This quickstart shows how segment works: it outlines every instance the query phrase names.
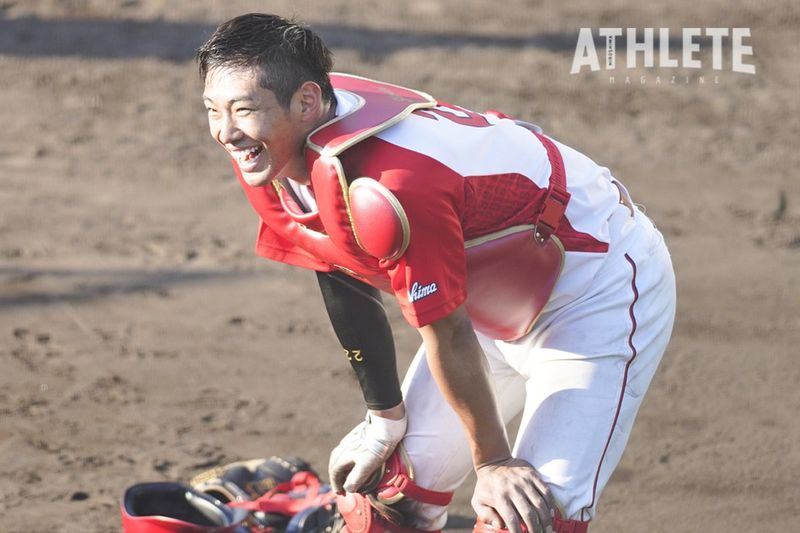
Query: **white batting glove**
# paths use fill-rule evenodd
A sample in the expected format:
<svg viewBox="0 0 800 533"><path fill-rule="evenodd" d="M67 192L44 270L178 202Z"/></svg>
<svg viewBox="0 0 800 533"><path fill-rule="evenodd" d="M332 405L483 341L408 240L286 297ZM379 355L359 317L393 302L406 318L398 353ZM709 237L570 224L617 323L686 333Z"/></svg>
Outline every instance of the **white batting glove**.
<svg viewBox="0 0 800 533"><path fill-rule="evenodd" d="M336 493L349 492L356 492L386 461L405 434L407 426L407 417L405 413L402 419L396 420L380 417L368 412L366 419L358 425L340 441L339 445L332 451L329 463L329 476L332 488Z"/></svg>

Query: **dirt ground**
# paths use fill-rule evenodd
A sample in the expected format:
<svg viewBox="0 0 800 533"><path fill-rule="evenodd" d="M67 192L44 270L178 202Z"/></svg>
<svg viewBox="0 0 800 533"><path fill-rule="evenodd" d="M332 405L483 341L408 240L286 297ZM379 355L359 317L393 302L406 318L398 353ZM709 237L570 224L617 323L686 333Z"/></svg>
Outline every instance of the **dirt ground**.
<svg viewBox="0 0 800 533"><path fill-rule="evenodd" d="M673 1L646 8L630 0L552 2L515 0L503 2L407 0L378 7L368 2L205 2L153 0L35 0L0 2L0 380L0 532L118 532L118 500L127 486L140 481L186 479L203 468L235 459L295 453L324 471L329 450L363 415L362 399L328 324L312 274L258 259L253 253L256 219L233 177L227 160L208 135L192 53L222 19L252 10L294 14L317 29L335 50L337 69L415 87L472 109L496 108L543 125L545 131L611 168L660 226L672 251L679 287L679 307L674 337L641 411L626 454L601 500L592 532L795 531L800 507L800 387L800 176L800 42L797 38L800 10L795 2ZM593 27L692 27L750 27L756 75L743 74L711 70L709 47L704 48L702 70L648 69L569 73L579 27ZM391 306L402 372L419 340ZM458 492L449 528L471 528L470 482Z"/></svg>

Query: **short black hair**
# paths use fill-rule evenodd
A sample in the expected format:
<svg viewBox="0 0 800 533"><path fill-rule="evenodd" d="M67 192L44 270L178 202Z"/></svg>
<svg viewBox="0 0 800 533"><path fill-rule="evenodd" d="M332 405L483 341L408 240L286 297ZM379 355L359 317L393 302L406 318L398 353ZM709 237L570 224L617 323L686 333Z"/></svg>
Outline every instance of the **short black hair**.
<svg viewBox="0 0 800 533"><path fill-rule="evenodd" d="M318 36L305 26L273 14L250 13L233 18L221 24L207 41L197 50L196 55L201 80L205 81L210 70L220 67L236 68L247 67L260 69L260 85L274 92L278 101L284 108L288 108L293 94L305 81L313 81L320 86L324 100L329 103L333 102L334 95L328 74L333 67L333 55Z"/></svg>

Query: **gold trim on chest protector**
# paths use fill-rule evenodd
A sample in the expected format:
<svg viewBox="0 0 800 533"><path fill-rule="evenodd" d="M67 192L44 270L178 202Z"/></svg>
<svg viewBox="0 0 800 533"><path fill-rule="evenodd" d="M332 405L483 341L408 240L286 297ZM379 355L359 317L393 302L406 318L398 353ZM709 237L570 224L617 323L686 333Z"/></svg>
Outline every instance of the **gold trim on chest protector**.
<svg viewBox="0 0 800 533"><path fill-rule="evenodd" d="M535 225L520 225L511 227L466 241L465 242L465 249L471 248L503 237L525 231L535 231ZM555 235L551 235L550 239L559 249L561 256L558 274L556 278L556 284L563 271L565 260L565 249L562 242ZM532 331L540 316L545 306L542 307L525 330L525 333L516 339L506 342L513 342L526 336ZM548 297L548 301L555 287L555 283L553 289Z"/></svg>
<svg viewBox="0 0 800 533"><path fill-rule="evenodd" d="M510 235L528 230L536 229L534 225L517 225L519 226L514 226L481 236L465 241L465 248L469 248L497 239Z"/></svg>
<svg viewBox="0 0 800 533"><path fill-rule="evenodd" d="M339 270L352 277L353 277L357 278L361 280L366 280L367 278L366 277L359 274L352 270L342 266L336 264L332 264L332 265L335 269Z"/></svg>
<svg viewBox="0 0 800 533"><path fill-rule="evenodd" d="M349 188L342 164L338 157L331 157L330 160L336 171L346 209L346 212L351 231L357 244L362 251L366 252L356 233L350 204L349 192Z"/></svg>
<svg viewBox="0 0 800 533"><path fill-rule="evenodd" d="M405 109L390 119L351 137L335 149L328 150L324 147L317 145L311 141L313 135L324 128L341 120L362 108L366 103L363 97L351 91L343 89L337 89L352 95L357 98L358 104L352 109L346 113L337 117L313 130L306 138L306 144L312 149L321 155L328 157L336 157L345 150L367 138L376 134L396 124L411 114L415 110L435 107L438 103L433 97L423 92L395 85L397 87L415 93L427 101L408 104ZM337 73L331 73L338 76L342 76L374 82L374 80L362 77ZM385 85L393 85L386 82Z"/></svg>
<svg viewBox="0 0 800 533"><path fill-rule="evenodd" d="M356 98L357 102L352 109L341 115L337 116L316 128L309 133L306 138L306 144L313 150L321 155L328 156L334 156L339 154L337 153L324 153L324 148L312 142L311 139L314 134L323 129L348 117L360 109L363 108L366 103L365 99L359 95L343 89L338 89L349 94Z"/></svg>
<svg viewBox="0 0 800 533"><path fill-rule="evenodd" d="M280 191L285 188L283 184L277 179L273 179L271 183L275 189L278 196L278 200L280 204L282 209L292 221L294 223L308 231L311 232L328 237L328 234L323 231L319 231L309 227L305 224L295 219L287 210L283 205L283 203L280 197Z"/></svg>

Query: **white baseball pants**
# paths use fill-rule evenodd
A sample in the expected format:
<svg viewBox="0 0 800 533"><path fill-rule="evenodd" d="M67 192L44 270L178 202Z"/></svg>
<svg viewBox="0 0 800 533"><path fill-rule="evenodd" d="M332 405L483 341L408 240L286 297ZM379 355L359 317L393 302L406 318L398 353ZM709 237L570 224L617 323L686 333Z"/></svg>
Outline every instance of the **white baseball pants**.
<svg viewBox="0 0 800 533"><path fill-rule="evenodd" d="M570 304L542 314L532 332L516 342L501 342L477 334L488 361L497 400L506 424L522 411L521 425L513 447L513 455L531 463L549 485L567 519L592 520L599 497L621 457L638 410L670 338L675 312L675 281L670 258L661 234L643 213L621 205L610 220L611 243L608 255L587 292ZM423 345L418 352L405 378L403 389L409 420L408 432L403 441L415 470L418 485L443 492L456 489L473 469L467 438L459 419L442 396L428 369ZM447 508L408 502L419 529L438 529L444 526Z"/></svg>

